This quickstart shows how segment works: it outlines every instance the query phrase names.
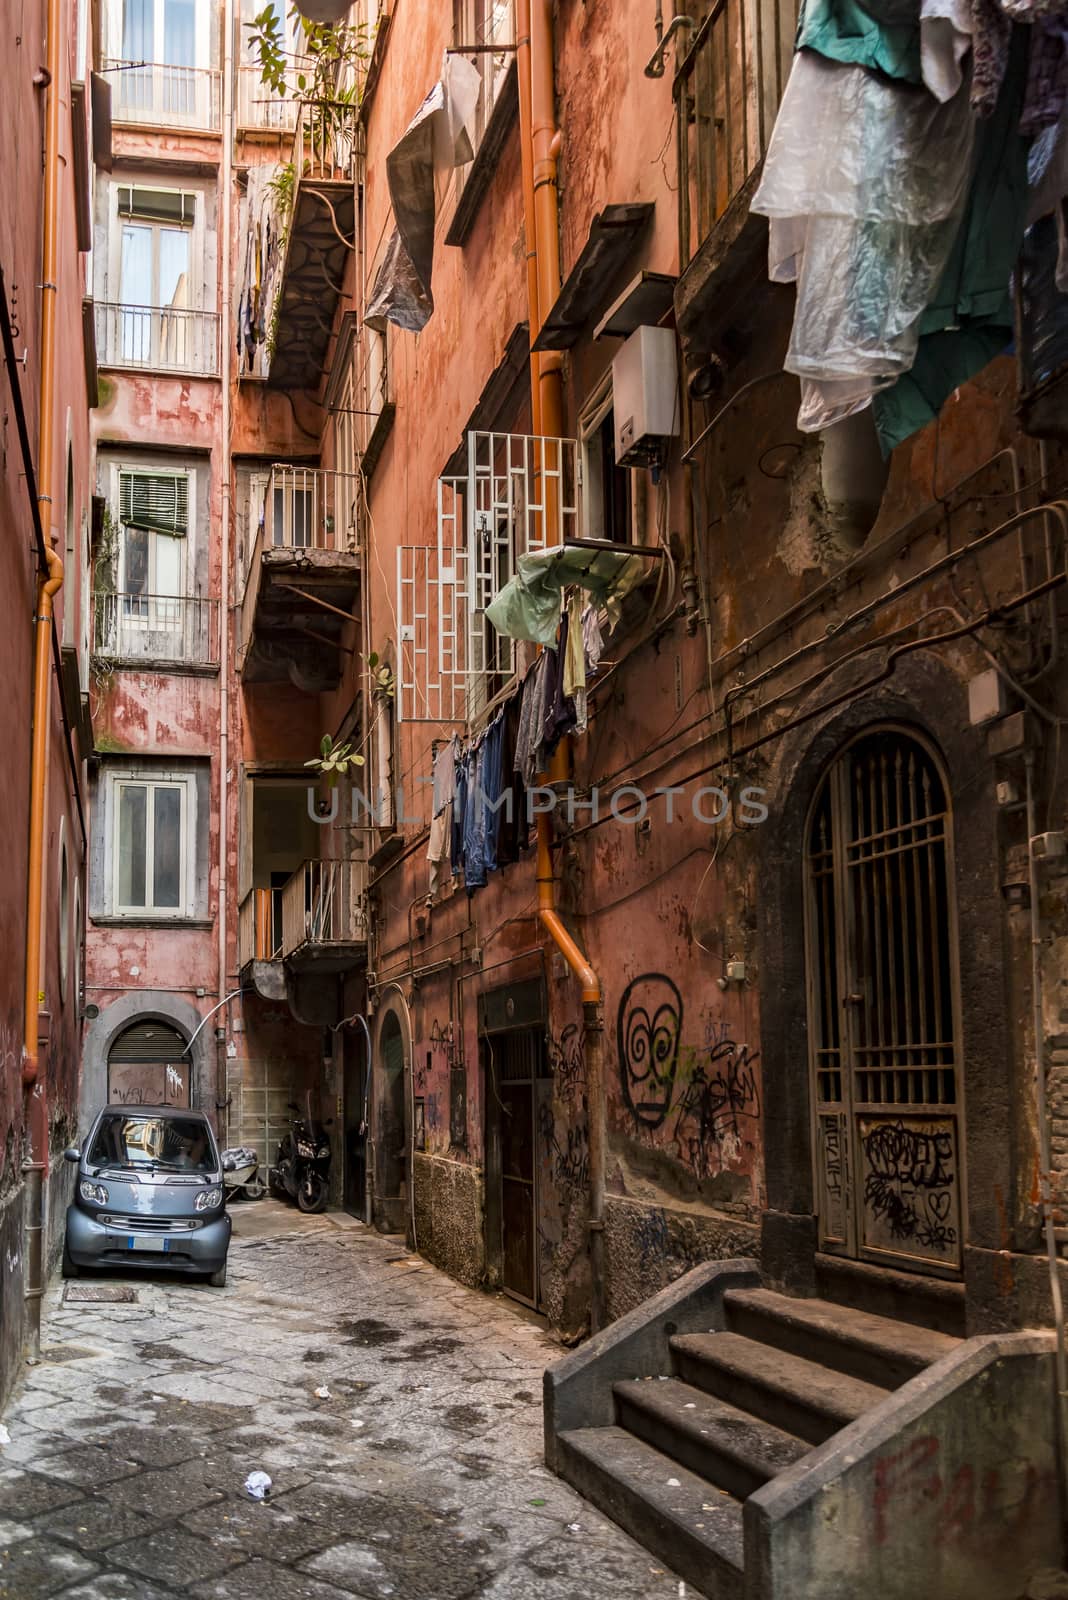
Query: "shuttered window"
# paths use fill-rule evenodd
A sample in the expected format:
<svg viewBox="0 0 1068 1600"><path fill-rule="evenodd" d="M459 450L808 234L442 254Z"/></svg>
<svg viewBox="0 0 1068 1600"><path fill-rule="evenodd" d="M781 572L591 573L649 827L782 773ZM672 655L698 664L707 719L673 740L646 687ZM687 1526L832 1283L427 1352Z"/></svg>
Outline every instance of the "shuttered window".
<svg viewBox="0 0 1068 1600"><path fill-rule="evenodd" d="M120 522L124 526L183 538L189 531L189 479L187 474L121 472L120 477Z"/></svg>

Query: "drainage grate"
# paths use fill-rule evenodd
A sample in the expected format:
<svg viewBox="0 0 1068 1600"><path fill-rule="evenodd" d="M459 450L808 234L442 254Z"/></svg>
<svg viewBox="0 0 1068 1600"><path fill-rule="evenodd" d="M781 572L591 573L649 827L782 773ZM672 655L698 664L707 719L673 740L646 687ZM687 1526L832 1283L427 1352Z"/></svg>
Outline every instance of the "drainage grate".
<svg viewBox="0 0 1068 1600"><path fill-rule="evenodd" d="M137 1303L138 1297L137 1290L130 1286L102 1284L97 1285L79 1284L67 1284L64 1293L64 1300L69 1303Z"/></svg>

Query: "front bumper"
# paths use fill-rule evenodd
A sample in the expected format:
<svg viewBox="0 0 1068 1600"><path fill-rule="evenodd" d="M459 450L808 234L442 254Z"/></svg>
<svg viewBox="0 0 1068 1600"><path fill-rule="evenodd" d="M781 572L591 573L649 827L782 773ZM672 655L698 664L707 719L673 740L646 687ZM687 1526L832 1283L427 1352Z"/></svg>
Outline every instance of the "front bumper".
<svg viewBox="0 0 1068 1600"><path fill-rule="evenodd" d="M226 1261L231 1232L231 1221L226 1213L193 1228L151 1229L114 1223L104 1224L89 1215L75 1203L68 1207L66 1215L66 1239L68 1255L76 1265L89 1267L119 1265L182 1272L207 1273L219 1270Z"/></svg>

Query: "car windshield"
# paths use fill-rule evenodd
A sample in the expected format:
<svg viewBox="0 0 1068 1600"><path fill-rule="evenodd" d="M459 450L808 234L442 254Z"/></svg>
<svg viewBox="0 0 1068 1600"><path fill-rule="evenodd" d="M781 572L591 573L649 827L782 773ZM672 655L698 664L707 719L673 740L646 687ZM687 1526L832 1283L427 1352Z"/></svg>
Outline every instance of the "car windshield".
<svg viewBox="0 0 1068 1600"><path fill-rule="evenodd" d="M89 1165L206 1173L214 1170L217 1165L207 1125L197 1118L156 1114L108 1113L100 1121L87 1158Z"/></svg>

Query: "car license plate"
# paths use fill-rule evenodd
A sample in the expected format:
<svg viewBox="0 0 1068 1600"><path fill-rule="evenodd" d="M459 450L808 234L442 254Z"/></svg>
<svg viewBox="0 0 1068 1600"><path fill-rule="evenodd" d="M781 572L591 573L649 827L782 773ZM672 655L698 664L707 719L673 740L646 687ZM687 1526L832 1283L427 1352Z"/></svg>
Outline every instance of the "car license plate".
<svg viewBox="0 0 1068 1600"><path fill-rule="evenodd" d="M134 1250L164 1252L169 1250L170 1240L167 1236L139 1235L127 1235L127 1249Z"/></svg>

